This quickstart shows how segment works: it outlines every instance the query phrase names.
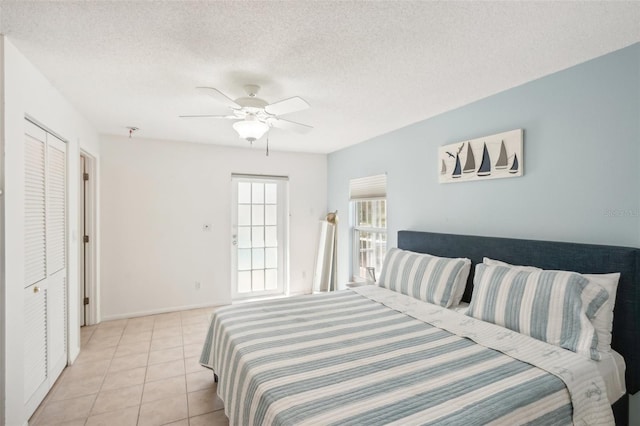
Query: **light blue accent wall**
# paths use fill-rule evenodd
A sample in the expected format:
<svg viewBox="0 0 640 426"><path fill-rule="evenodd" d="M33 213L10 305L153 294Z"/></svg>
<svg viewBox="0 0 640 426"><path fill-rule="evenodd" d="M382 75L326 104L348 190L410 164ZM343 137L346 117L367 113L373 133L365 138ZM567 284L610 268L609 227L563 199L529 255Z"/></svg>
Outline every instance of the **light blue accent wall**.
<svg viewBox="0 0 640 426"><path fill-rule="evenodd" d="M348 189L350 179L387 172L389 246L396 246L397 231L404 229L467 234L633 246L640 247L640 42L631 46L565 70L330 154L328 158L328 209L339 211L339 281L346 284L350 275L350 246ZM446 184L438 184L438 146L493 134L519 128L524 129L524 177Z"/></svg>

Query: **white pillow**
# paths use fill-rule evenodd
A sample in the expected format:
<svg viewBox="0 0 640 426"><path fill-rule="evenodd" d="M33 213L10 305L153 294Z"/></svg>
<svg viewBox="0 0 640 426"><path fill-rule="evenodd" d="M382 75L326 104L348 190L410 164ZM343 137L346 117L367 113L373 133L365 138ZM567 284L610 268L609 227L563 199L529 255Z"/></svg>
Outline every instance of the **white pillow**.
<svg viewBox="0 0 640 426"><path fill-rule="evenodd" d="M431 303L439 305L447 308L458 304L462 296L470 268L471 260L464 258L445 258L403 250L396 248L391 248L386 255L378 283L379 286Z"/></svg>
<svg viewBox="0 0 640 426"><path fill-rule="evenodd" d="M527 271L539 271L543 269L541 268L531 266L515 265L510 264L506 262L501 261L485 257L483 257L483 264L490 266L504 266L514 268L516 268Z"/></svg>
<svg viewBox="0 0 640 426"><path fill-rule="evenodd" d="M591 321L597 333L598 339L598 344L597 348L599 352L607 353L611 352L612 331L614 311L618 284L619 283L620 273L610 273L608 274L580 274L591 282L600 286L608 292L609 297ZM504 262L484 257L482 262L487 265L492 265L507 266L529 271L541 270L539 268L528 266L512 265Z"/></svg>
<svg viewBox="0 0 640 426"><path fill-rule="evenodd" d="M618 283L619 283L620 273L611 273L607 274L581 274L591 282L598 284L609 293L609 297L605 303L595 316L592 321L598 336L598 350L603 353L607 352L611 352L612 331L615 305Z"/></svg>

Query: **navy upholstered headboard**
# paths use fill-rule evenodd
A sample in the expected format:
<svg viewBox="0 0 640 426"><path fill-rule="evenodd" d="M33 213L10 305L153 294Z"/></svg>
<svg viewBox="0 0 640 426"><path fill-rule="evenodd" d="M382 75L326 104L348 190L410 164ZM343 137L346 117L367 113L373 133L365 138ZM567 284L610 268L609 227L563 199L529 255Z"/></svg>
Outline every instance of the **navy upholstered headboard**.
<svg viewBox="0 0 640 426"><path fill-rule="evenodd" d="M484 256L518 265L528 265L548 269L576 271L582 273L603 273L620 272L621 276L615 305L612 347L624 357L627 365L626 376L627 391L632 394L640 390L640 249L624 247L502 238L445 234L411 231L398 231L398 248L445 257L465 257L472 260L472 268L463 300L468 302L471 296L473 275L476 263L481 263Z"/></svg>

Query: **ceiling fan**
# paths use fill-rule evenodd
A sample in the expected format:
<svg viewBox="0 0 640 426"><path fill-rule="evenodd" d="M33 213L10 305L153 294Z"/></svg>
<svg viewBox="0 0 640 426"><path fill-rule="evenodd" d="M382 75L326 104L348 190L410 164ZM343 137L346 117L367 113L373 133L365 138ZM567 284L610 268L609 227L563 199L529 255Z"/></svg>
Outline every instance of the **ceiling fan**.
<svg viewBox="0 0 640 426"><path fill-rule="evenodd" d="M215 88L209 87L198 87L196 88L232 110L230 115L181 115L180 118L209 118L234 120L233 127L238 133L240 138L252 143L263 136L273 127L305 134L310 131L313 127L281 118L280 116L309 108L309 104L301 98L296 96L276 102L270 104L256 95L260 89L259 85L248 84L243 87L247 95L234 100Z"/></svg>

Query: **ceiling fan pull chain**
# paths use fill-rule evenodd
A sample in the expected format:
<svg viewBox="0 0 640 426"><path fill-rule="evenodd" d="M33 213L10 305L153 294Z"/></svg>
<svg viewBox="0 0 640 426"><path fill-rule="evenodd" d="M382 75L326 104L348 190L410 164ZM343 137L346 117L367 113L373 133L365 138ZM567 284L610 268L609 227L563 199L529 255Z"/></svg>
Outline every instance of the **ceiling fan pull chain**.
<svg viewBox="0 0 640 426"><path fill-rule="evenodd" d="M267 137L266 150L266 155L268 158L269 154L269 137Z"/></svg>

